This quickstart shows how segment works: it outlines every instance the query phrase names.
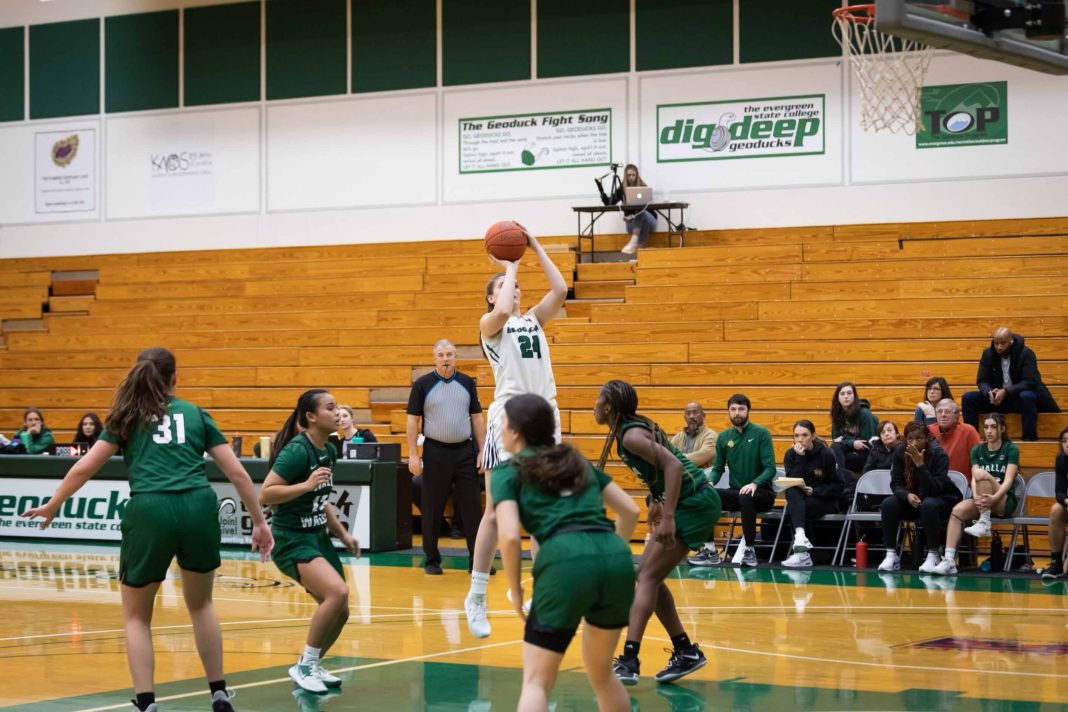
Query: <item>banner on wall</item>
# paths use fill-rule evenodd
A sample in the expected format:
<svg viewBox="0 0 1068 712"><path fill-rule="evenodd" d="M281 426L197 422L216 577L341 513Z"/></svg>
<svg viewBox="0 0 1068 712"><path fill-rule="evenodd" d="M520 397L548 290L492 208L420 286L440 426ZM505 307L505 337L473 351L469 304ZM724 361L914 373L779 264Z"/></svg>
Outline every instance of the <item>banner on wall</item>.
<svg viewBox="0 0 1068 712"><path fill-rule="evenodd" d="M916 148L933 148L1004 144L1008 143L1007 81L994 82L927 86L921 87L920 106L922 129L916 133Z"/></svg>
<svg viewBox="0 0 1068 712"><path fill-rule="evenodd" d="M95 152L95 129L81 129L73 131L35 133L35 210L36 214L87 212L95 210L96 187Z"/></svg>
<svg viewBox="0 0 1068 712"><path fill-rule="evenodd" d="M33 521L19 517L22 512L46 502L58 486L59 480L22 478L0 478L0 536L117 541L121 540L121 524L130 496L128 480L90 480L74 495L63 504L59 514L47 529L40 530L40 519ZM370 488L365 485L335 485L331 499L341 522L364 547L370 545ZM252 521L230 482L211 482L219 504L219 518L222 544L251 544Z"/></svg>
<svg viewBox="0 0 1068 712"><path fill-rule="evenodd" d="M600 166L612 163L611 126L611 108L559 112L518 114L500 116L459 118L459 174Z"/></svg>
<svg viewBox="0 0 1068 712"><path fill-rule="evenodd" d="M813 155L825 153L825 94L800 96L744 99L678 104L657 105L657 163Z"/></svg>
<svg viewBox="0 0 1068 712"><path fill-rule="evenodd" d="M165 146L149 153L147 159L150 187L149 198L154 209L165 212L169 210L212 206L215 201L215 155L209 146L183 147L178 151L172 146Z"/></svg>

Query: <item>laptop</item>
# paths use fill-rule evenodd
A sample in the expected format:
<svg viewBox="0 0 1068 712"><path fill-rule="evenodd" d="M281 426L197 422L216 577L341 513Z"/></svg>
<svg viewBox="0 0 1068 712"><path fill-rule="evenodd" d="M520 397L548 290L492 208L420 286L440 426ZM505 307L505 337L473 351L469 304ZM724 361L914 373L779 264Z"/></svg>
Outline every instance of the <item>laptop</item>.
<svg viewBox="0 0 1068 712"><path fill-rule="evenodd" d="M625 204L630 205L644 205L653 202L653 189L647 186L629 186L625 188Z"/></svg>

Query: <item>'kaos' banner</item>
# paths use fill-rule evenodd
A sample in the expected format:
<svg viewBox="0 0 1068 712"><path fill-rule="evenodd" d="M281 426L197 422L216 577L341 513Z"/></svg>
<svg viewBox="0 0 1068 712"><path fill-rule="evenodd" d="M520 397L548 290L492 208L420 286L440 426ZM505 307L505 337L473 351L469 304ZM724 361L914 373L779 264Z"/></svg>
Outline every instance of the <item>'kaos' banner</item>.
<svg viewBox="0 0 1068 712"><path fill-rule="evenodd" d="M611 109L586 110L464 118L459 119L459 174L579 167L607 165L612 162L611 129Z"/></svg>
<svg viewBox="0 0 1068 712"><path fill-rule="evenodd" d="M800 96L657 105L657 159L658 163L791 156L823 154L825 150L825 95Z"/></svg>

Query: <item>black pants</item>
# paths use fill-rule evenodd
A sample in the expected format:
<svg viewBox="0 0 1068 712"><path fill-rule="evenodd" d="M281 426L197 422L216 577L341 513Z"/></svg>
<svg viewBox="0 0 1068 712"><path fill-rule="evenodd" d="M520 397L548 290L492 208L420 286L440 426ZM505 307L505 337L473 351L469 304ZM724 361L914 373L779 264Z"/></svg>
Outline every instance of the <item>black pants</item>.
<svg viewBox="0 0 1068 712"><path fill-rule="evenodd" d="M837 513L839 511L837 499L824 499L808 495L799 487L791 487L786 490L785 494L787 502L785 513L792 529L799 527L804 527L806 520L818 519L827 514Z"/></svg>
<svg viewBox="0 0 1068 712"><path fill-rule="evenodd" d="M900 499L895 494L885 498L880 507L884 539L887 550L891 550L895 544L901 520L912 521L920 521L927 551L938 551L940 538L943 523L947 522L953 507L958 501L939 497L925 497L918 508Z"/></svg>
<svg viewBox="0 0 1068 712"><path fill-rule="evenodd" d="M754 546L756 541L756 514L770 510L774 506L775 495L772 489L758 486L755 493L750 495L741 495L739 488L717 489L722 505L723 511L739 511L741 515L743 532L748 548Z"/></svg>
<svg viewBox="0 0 1068 712"><path fill-rule="evenodd" d="M852 472L855 477L861 473L865 464L870 450L865 450L859 451L851 447L847 449L842 443L838 442L831 443L831 450L837 464L840 473L843 473L843 479L848 479L844 474L845 469Z"/></svg>
<svg viewBox="0 0 1068 712"><path fill-rule="evenodd" d="M1007 393L1001 404L995 406L979 391L965 392L962 397L962 418L964 422L980 429L978 418L979 413L1017 413L1021 414L1022 439L1026 441L1033 441L1038 439L1037 429L1038 407L1037 393L1030 390L1025 390L1015 393Z"/></svg>
<svg viewBox="0 0 1068 712"><path fill-rule="evenodd" d="M423 547L427 564L440 564L441 560L437 540L448 496L452 494L455 508L462 516L465 536L469 555L473 557L475 539L481 518L480 481L475 465L477 456L475 441L467 441L457 444L446 444L427 438L424 443L423 460L424 466L420 508L422 519Z"/></svg>

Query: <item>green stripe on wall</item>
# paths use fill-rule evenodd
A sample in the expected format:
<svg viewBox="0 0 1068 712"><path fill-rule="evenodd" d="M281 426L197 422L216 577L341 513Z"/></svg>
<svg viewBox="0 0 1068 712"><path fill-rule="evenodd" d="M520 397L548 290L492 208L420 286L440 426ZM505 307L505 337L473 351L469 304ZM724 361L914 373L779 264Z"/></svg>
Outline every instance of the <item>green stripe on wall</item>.
<svg viewBox="0 0 1068 712"><path fill-rule="evenodd" d="M832 11L842 5L841 0L740 0L740 59L742 63L813 58L841 55L841 50L831 33Z"/></svg>
<svg viewBox="0 0 1068 712"><path fill-rule="evenodd" d="M24 79L25 63L24 59L25 45L25 30L22 26L0 29L0 121L19 121L24 119L25 84Z"/></svg>
<svg viewBox="0 0 1068 712"><path fill-rule="evenodd" d="M267 99L281 99L346 93L346 0L268 0L266 7L266 31Z"/></svg>
<svg viewBox="0 0 1068 712"><path fill-rule="evenodd" d="M30 26L29 30L30 52L30 118L35 119L100 113L100 23L98 18Z"/></svg>
<svg viewBox="0 0 1068 712"><path fill-rule="evenodd" d="M185 9L183 30L184 104L188 106L254 101L260 100L260 25L261 9L259 1Z"/></svg>
<svg viewBox="0 0 1068 712"><path fill-rule="evenodd" d="M456 85L529 79L531 75L531 45L530 0L503 0L499 2L489 2L485 0L443 0L443 84Z"/></svg>
<svg viewBox="0 0 1068 712"><path fill-rule="evenodd" d="M107 113L178 107L178 10L158 12L115 16L105 18L105 105Z"/></svg>
<svg viewBox="0 0 1068 712"><path fill-rule="evenodd" d="M537 0L537 78L544 78L622 72L630 70L629 43L629 0Z"/></svg>
<svg viewBox="0 0 1068 712"><path fill-rule="evenodd" d="M636 0L636 69L640 71L727 64L733 63L733 0ZM742 0L743 5L752 0Z"/></svg>
<svg viewBox="0 0 1068 712"><path fill-rule="evenodd" d="M436 86L437 41L435 0L352 0L352 92L367 92L407 89Z"/></svg>

